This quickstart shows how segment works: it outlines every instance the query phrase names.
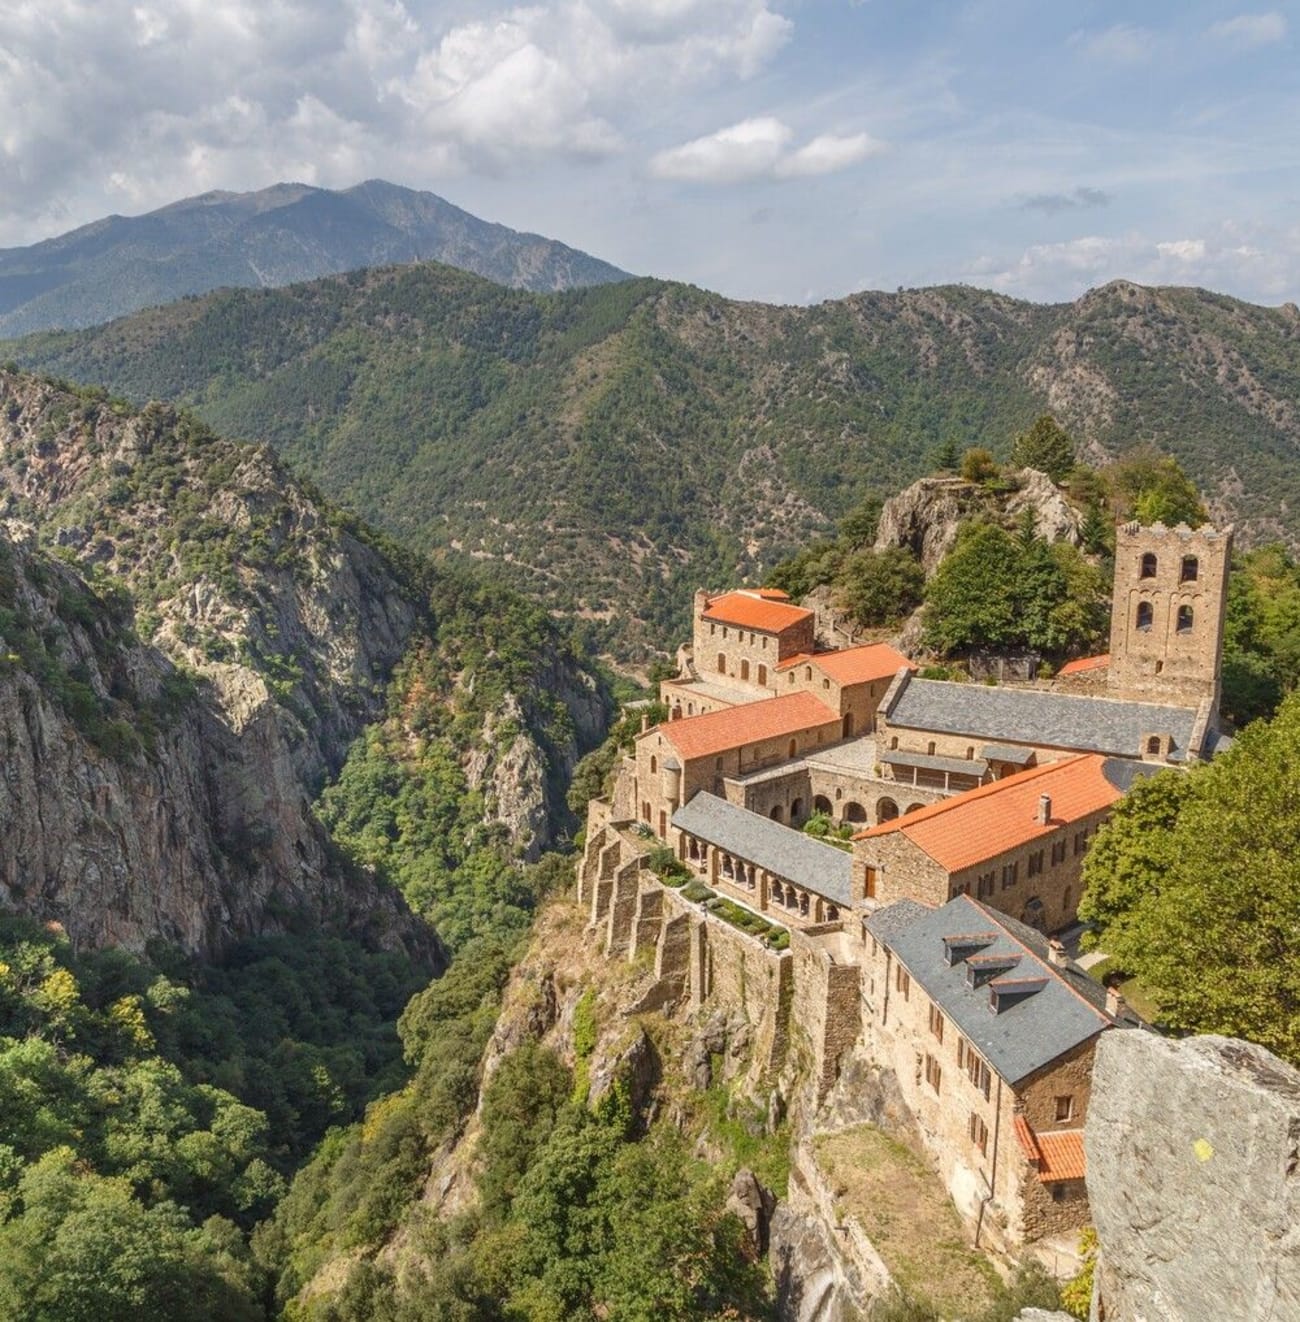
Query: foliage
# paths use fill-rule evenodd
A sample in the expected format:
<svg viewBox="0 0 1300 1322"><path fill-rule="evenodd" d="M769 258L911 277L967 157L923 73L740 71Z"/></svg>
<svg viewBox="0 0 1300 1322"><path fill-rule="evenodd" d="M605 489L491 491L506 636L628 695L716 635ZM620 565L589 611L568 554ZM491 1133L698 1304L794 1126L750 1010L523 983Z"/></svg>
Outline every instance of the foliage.
<svg viewBox="0 0 1300 1322"><path fill-rule="evenodd" d="M1060 484L1068 477L1075 464L1075 443L1051 414L1043 414L1037 418L1030 429L1016 437L1011 446L1011 460L1016 467L1035 469L1047 474L1054 482Z"/></svg>
<svg viewBox="0 0 1300 1322"><path fill-rule="evenodd" d="M998 476L1000 470L994 457L990 451L981 447L975 447L966 451L961 462L961 475L966 481L982 484Z"/></svg>
<svg viewBox="0 0 1300 1322"><path fill-rule="evenodd" d="M1015 537L994 524L976 521L964 524L953 547L932 578L926 592L925 639L945 656L980 648L1001 649L1032 648L1054 656L1073 655L1097 644L1105 628L1108 593L1100 572L1067 543L1049 544L1031 535Z"/></svg>
<svg viewBox="0 0 1300 1322"><path fill-rule="evenodd" d="M1208 517L1196 487L1174 457L1161 453L1152 446L1133 448L1105 470L1114 507L1121 518L1131 517L1144 524L1162 523L1172 527L1182 522L1198 528Z"/></svg>
<svg viewBox="0 0 1300 1322"><path fill-rule="evenodd" d="M1240 725L1272 714L1283 696L1300 686L1300 569L1284 546L1268 545L1235 557L1229 577L1225 626L1223 672L1223 712Z"/></svg>
<svg viewBox="0 0 1300 1322"><path fill-rule="evenodd" d="M838 604L850 617L863 626L875 627L892 623L911 613L921 602L925 587L924 571L911 554L902 548L891 547L882 551L862 550L848 557L842 564L836 577Z"/></svg>
<svg viewBox="0 0 1300 1322"><path fill-rule="evenodd" d="M1292 771L1300 754L1300 696L1290 696L1271 722L1257 722L1246 729L1230 751L1183 776L1168 771L1133 789L1101 831L1087 857L1081 916L1099 925L1095 940L1126 971L1138 977L1159 1005L1162 1020L1175 1029L1246 1037L1295 1062L1300 1061L1300 898L1295 883L1294 861L1300 848L1300 788Z"/></svg>
<svg viewBox="0 0 1300 1322"><path fill-rule="evenodd" d="M1086 1322L1090 1315L1093 1292L1098 1246L1098 1238L1094 1228L1086 1227L1081 1234L1078 1248L1083 1262L1080 1271L1060 1288L1060 1302L1063 1309L1081 1322Z"/></svg>

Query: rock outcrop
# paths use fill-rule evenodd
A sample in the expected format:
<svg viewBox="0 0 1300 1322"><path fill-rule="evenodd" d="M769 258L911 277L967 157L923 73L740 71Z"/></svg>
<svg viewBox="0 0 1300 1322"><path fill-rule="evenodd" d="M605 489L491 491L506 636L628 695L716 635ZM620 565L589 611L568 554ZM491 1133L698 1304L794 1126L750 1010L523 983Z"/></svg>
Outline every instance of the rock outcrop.
<svg viewBox="0 0 1300 1322"><path fill-rule="evenodd" d="M1009 492L998 492L955 476L933 476L922 478L884 503L873 548L879 552L895 546L909 550L918 558L929 578L954 544L961 523L981 516L1014 528L1026 509L1034 511L1036 533L1049 541L1067 541L1079 546L1081 517L1048 476L1029 468L1016 473L1017 487Z"/></svg>
<svg viewBox="0 0 1300 1322"><path fill-rule="evenodd" d="M1259 1046L1213 1035L1172 1042L1147 1032L1106 1033L1098 1047L1085 1137L1089 1198L1100 1244L1094 1313L1101 1322L1189 1322L1223 1318L1273 1322L1300 1317L1300 1073Z"/></svg>

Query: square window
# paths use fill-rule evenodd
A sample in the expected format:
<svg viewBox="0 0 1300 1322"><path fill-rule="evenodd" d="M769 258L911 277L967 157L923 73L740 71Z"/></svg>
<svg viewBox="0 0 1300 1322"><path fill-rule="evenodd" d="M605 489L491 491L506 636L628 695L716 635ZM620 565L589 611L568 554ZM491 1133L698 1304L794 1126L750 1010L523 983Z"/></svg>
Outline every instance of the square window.
<svg viewBox="0 0 1300 1322"><path fill-rule="evenodd" d="M1071 1120L1074 1114L1073 1095L1062 1095L1055 1098L1055 1118L1057 1122L1063 1122Z"/></svg>

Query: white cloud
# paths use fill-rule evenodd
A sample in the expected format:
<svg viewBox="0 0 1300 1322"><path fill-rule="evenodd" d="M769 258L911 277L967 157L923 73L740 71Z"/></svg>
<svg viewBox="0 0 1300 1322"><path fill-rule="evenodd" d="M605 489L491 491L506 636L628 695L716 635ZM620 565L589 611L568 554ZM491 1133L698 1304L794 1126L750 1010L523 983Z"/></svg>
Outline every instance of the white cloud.
<svg viewBox="0 0 1300 1322"><path fill-rule="evenodd" d="M885 146L866 133L844 136L821 134L795 150L789 149L795 131L775 117L758 117L745 120L657 154L650 160L650 173L660 178L712 183L730 183L759 178L794 178L825 174L840 170L883 150Z"/></svg>
<svg viewBox="0 0 1300 1322"><path fill-rule="evenodd" d="M964 275L973 282L1029 298L1050 299L1075 296L1090 288L1118 278L1149 284L1197 285L1210 288L1253 291L1243 295L1264 301L1293 299L1300 282L1300 226L1284 230L1249 227L1227 222L1201 237L1159 240L1135 231L1120 235L1088 235L1057 243L1032 245L1011 261L989 255L972 264Z"/></svg>
<svg viewBox="0 0 1300 1322"><path fill-rule="evenodd" d="M1211 25L1208 31L1211 38L1245 48L1252 48L1281 41L1285 38L1288 28L1286 17L1276 10L1258 14L1246 13Z"/></svg>
<svg viewBox="0 0 1300 1322"><path fill-rule="evenodd" d="M1149 58L1155 38L1153 33L1147 29L1132 24L1120 23L1099 32L1076 32L1071 38L1072 44L1078 45L1088 56L1104 61L1119 64L1135 64L1143 62Z"/></svg>
<svg viewBox="0 0 1300 1322"><path fill-rule="evenodd" d="M794 31L770 0L569 0L441 6L383 0L31 0L0 6L0 243L25 241L126 202L138 210L208 187L252 188L286 177L340 186L374 174L421 182L466 172L497 174L553 157L594 158L621 151L672 96L716 89L764 70Z"/></svg>

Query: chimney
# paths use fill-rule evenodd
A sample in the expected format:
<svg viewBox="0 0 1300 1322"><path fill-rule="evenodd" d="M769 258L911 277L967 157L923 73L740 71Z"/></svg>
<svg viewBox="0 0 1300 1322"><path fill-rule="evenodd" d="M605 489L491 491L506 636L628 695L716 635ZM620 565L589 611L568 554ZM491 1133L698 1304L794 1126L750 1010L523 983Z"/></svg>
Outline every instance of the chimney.
<svg viewBox="0 0 1300 1322"><path fill-rule="evenodd" d="M1049 939L1048 945L1049 953L1049 963L1055 967L1063 968L1069 964L1069 957L1063 944L1055 939Z"/></svg>
<svg viewBox="0 0 1300 1322"><path fill-rule="evenodd" d="M641 716L641 733L646 733L649 729L649 719L648 714L643 712Z"/></svg>
<svg viewBox="0 0 1300 1322"><path fill-rule="evenodd" d="M1037 821L1040 825L1046 825L1050 823L1052 810L1052 801L1050 795L1044 793L1039 796L1038 800Z"/></svg>
<svg viewBox="0 0 1300 1322"><path fill-rule="evenodd" d="M1105 1006L1106 1012L1112 1019L1118 1019L1125 1013L1127 1008L1124 998L1116 987L1108 986L1106 990L1106 999Z"/></svg>

